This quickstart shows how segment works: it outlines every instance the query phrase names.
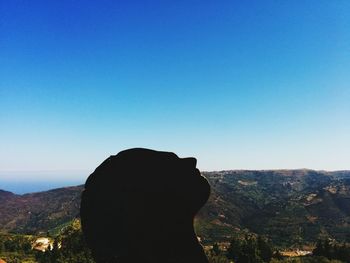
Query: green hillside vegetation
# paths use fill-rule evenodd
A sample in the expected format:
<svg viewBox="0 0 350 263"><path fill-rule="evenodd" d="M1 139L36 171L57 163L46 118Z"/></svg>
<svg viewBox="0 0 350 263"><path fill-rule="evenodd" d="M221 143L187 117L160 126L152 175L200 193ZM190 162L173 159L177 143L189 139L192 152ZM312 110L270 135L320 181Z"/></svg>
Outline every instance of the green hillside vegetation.
<svg viewBox="0 0 350 263"><path fill-rule="evenodd" d="M311 263L321 262L328 263L335 263L350 262L350 246L344 243L340 244L333 241L325 240L319 240L313 252L313 256L308 256L296 258L283 257L270 241L260 236L252 234L244 234L246 235L231 239L226 247L219 243L214 243L210 246L205 246L206 253L211 263L263 263L267 262L276 263L280 262ZM9 263L17 263L21 262L30 263L94 263L91 253L87 247L83 237L79 220L73 220L70 224L64 227L54 239L53 248L44 252L31 250L31 244L36 237L32 236L5 234L1 234L1 243L0 258L5 259Z"/></svg>
<svg viewBox="0 0 350 263"><path fill-rule="evenodd" d="M35 259L35 253L32 249L32 242L34 241L35 237L32 236L16 234L0 233L0 258L5 260L9 263L32 263L36 262Z"/></svg>
<svg viewBox="0 0 350 263"><path fill-rule="evenodd" d="M215 243L205 249L207 255L211 263L227 263L231 262L242 263L289 262L302 262L307 263L326 262L333 263L350 262L350 246L345 243L341 244L327 240L319 240L313 252L314 256L308 256L300 258L287 258L282 256L277 249L273 246L269 240L260 236L252 234L246 234L246 235L231 239L227 248L222 248L219 243ZM71 224L63 229L59 235L55 238L53 250L44 252L37 252L36 257L38 263L49 263L53 262L64 263L93 263L90 250L86 247L79 220L73 220Z"/></svg>
<svg viewBox="0 0 350 263"><path fill-rule="evenodd" d="M40 252L36 254L37 263L94 263L94 259L93 261L90 250L86 246L81 229L80 220L73 220L68 226L64 227L60 233L55 238L52 250L48 250L44 252L45 253Z"/></svg>

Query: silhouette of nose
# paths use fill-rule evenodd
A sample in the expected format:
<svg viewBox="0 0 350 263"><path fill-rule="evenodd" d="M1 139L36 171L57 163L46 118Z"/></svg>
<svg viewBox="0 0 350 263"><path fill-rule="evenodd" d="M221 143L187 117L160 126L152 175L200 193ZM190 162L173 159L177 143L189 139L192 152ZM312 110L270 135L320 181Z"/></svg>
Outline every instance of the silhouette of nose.
<svg viewBox="0 0 350 263"><path fill-rule="evenodd" d="M186 166L193 168L195 168L197 163L197 162L196 158L190 157L186 158L183 158L184 163L185 161Z"/></svg>

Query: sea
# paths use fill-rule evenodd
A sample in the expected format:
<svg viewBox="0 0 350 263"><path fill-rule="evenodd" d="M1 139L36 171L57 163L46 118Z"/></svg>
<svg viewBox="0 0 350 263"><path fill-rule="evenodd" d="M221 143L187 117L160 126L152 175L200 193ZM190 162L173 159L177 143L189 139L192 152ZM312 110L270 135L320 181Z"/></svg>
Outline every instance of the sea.
<svg viewBox="0 0 350 263"><path fill-rule="evenodd" d="M13 193L22 195L22 194L38 192L64 187L75 186L84 184L90 172L80 171L75 171L71 173L65 172L39 171L41 172L5 172L0 172L0 190L8 191Z"/></svg>

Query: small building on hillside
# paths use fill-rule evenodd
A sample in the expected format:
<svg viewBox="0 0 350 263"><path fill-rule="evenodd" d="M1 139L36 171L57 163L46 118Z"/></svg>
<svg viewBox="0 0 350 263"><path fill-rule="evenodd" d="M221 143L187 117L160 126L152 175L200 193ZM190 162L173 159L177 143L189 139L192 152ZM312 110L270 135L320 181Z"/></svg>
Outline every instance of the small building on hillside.
<svg viewBox="0 0 350 263"><path fill-rule="evenodd" d="M32 247L33 249L38 250L44 252L47 250L51 250L53 246L53 241L46 237L42 237L38 238L33 242Z"/></svg>
<svg viewBox="0 0 350 263"><path fill-rule="evenodd" d="M310 255L312 255L312 251L307 251L296 249L298 250L288 251L280 251L280 254L285 257L300 257Z"/></svg>

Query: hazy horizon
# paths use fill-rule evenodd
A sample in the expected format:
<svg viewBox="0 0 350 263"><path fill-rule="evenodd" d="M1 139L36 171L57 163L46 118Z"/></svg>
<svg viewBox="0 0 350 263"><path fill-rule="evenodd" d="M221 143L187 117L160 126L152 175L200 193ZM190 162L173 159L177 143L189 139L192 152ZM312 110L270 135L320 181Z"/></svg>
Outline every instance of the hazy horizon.
<svg viewBox="0 0 350 263"><path fill-rule="evenodd" d="M56 188L79 185L84 184L88 176L92 172L81 170L75 170L69 171L65 170L45 171L0 171L0 190L9 191L18 194L22 194L50 190Z"/></svg>
<svg viewBox="0 0 350 263"><path fill-rule="evenodd" d="M57 170L55 171L0 171L0 190L10 191L16 194L23 194L36 192L45 191L57 188L81 185L85 183L85 182L88 177L93 171L84 171L80 170L68 171ZM233 169L215 170L207 171L201 170L201 172L208 172L231 171L263 171L294 170L311 170L325 172L350 171L350 169L342 170L321 170L305 168L286 169L280 168L278 169ZM38 177L37 175L42 175Z"/></svg>

